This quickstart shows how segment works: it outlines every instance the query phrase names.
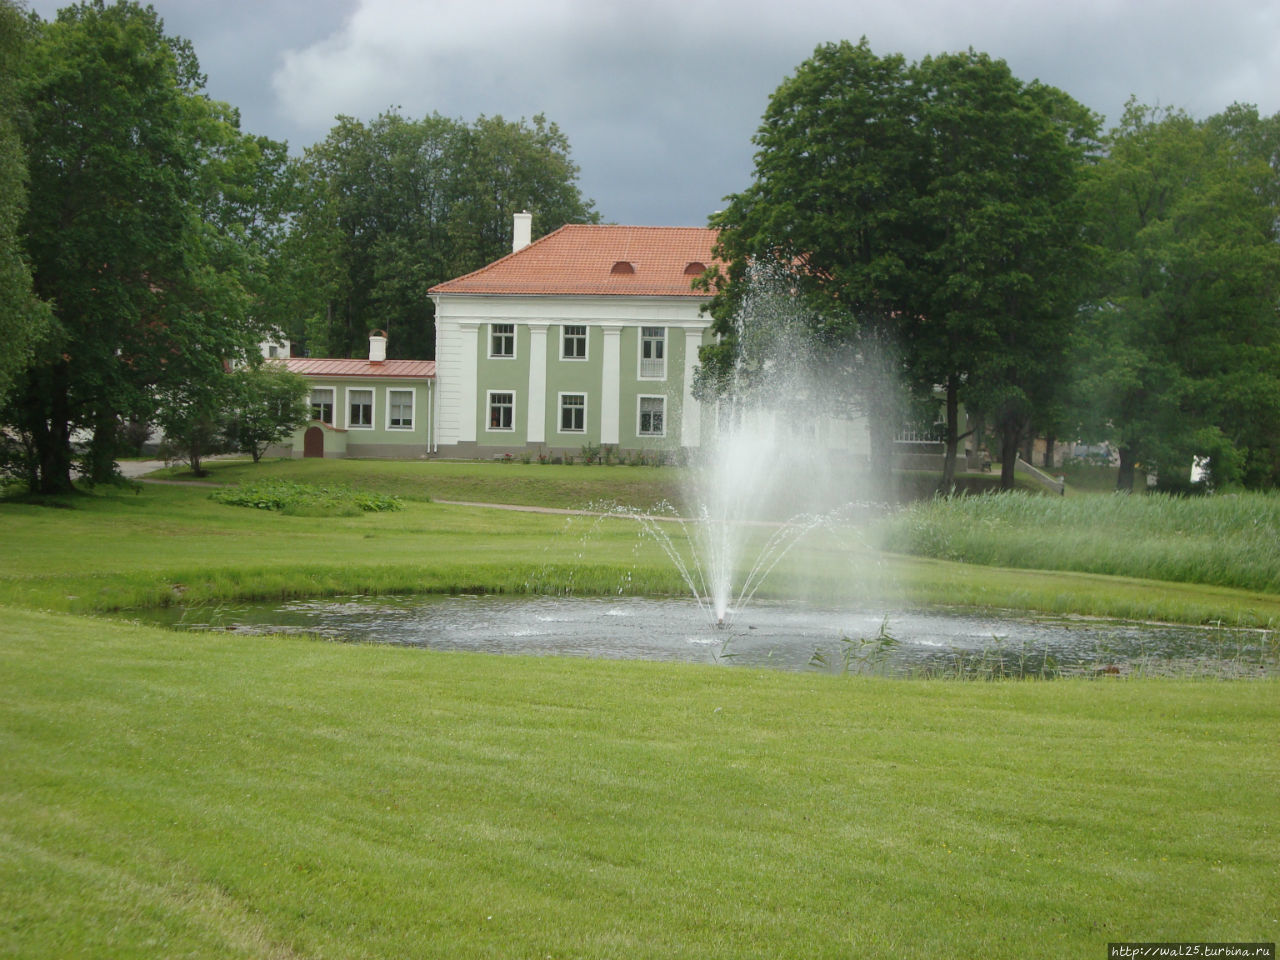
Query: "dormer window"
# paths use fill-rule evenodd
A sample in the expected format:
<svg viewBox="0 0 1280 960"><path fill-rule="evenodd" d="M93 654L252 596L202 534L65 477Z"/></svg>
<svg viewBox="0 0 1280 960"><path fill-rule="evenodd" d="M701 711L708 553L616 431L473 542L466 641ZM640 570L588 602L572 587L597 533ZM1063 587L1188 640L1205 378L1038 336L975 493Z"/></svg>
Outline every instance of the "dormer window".
<svg viewBox="0 0 1280 960"><path fill-rule="evenodd" d="M634 265L627 261L616 261L609 272L613 275L634 275L636 271Z"/></svg>
<svg viewBox="0 0 1280 960"><path fill-rule="evenodd" d="M683 272L684 276L699 276L703 274L707 268L703 262L693 261L686 265Z"/></svg>

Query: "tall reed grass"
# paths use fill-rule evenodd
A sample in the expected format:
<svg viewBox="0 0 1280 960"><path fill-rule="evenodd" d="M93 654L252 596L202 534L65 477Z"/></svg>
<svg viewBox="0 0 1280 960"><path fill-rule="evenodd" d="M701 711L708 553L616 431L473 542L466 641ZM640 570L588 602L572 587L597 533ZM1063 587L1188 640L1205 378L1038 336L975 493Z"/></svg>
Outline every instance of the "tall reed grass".
<svg viewBox="0 0 1280 960"><path fill-rule="evenodd" d="M1182 498L1160 494L1139 496L1113 495L1060 498L1015 493L958 498L939 498L910 505L887 519L881 526L881 543L886 550L941 559L998 566L1076 571L1240 588L1280 593L1280 493L1238 493L1198 498Z"/></svg>

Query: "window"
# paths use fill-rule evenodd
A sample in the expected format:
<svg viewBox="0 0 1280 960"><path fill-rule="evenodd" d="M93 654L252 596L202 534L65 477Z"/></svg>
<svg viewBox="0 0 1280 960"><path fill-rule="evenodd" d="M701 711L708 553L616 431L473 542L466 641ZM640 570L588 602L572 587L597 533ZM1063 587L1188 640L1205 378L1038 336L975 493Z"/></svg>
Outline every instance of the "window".
<svg viewBox="0 0 1280 960"><path fill-rule="evenodd" d="M414 424L413 410L414 404L414 391L406 389L390 389L388 393L388 429L412 429Z"/></svg>
<svg viewBox="0 0 1280 960"><path fill-rule="evenodd" d="M641 396L639 400L639 418L638 435L643 436L664 436L664 425L665 397L651 397Z"/></svg>
<svg viewBox="0 0 1280 960"><path fill-rule="evenodd" d="M373 428L373 389L349 389L348 393L349 413L348 428Z"/></svg>
<svg viewBox="0 0 1280 960"><path fill-rule="evenodd" d="M491 340L490 357L515 357L515 325L511 323L495 323L490 325L491 331Z"/></svg>
<svg viewBox="0 0 1280 960"><path fill-rule="evenodd" d="M560 394L560 432L571 432L578 433L585 432L585 415L586 399L584 394Z"/></svg>
<svg viewBox="0 0 1280 960"><path fill-rule="evenodd" d="M665 375L665 327L643 327L641 331L641 354L639 375L641 378L662 379Z"/></svg>
<svg viewBox="0 0 1280 960"><path fill-rule="evenodd" d="M562 359L587 359L587 329L585 325L567 325L563 327Z"/></svg>
<svg viewBox="0 0 1280 960"><path fill-rule="evenodd" d="M312 388L310 400L311 419L334 425L334 388Z"/></svg>
<svg viewBox="0 0 1280 960"><path fill-rule="evenodd" d="M514 394L510 392L495 392L491 391L488 395L489 415L489 430L510 431L514 429Z"/></svg>

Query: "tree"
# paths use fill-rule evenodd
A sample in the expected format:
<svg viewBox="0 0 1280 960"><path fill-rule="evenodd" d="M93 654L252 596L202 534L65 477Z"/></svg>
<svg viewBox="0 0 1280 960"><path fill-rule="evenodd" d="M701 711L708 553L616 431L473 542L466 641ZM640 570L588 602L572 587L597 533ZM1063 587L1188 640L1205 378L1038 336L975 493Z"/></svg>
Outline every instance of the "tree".
<svg viewBox="0 0 1280 960"><path fill-rule="evenodd" d="M281 442L310 419L309 386L306 379L289 371L279 364L267 362L238 368L232 375L232 390L231 403L225 415L224 431L229 444L233 449L250 454L254 462L258 462L267 447L274 443Z"/></svg>
<svg viewBox="0 0 1280 960"><path fill-rule="evenodd" d="M959 401L984 408L999 425L1006 449L1004 486L1011 486L1016 439L1045 392L1046 375L1065 340L1081 248L1073 199L1094 122L1089 112L1056 89L1015 79L1004 62L971 51L907 64L900 55L877 57L864 40L823 46L773 93L755 142L758 148L753 184L711 221L721 230L718 255L729 267L708 281L717 290L711 308L725 342L703 355L710 367L728 364L737 344L732 327L750 280L750 262L769 262L789 270L793 287L818 319L815 335L853 379L857 405L869 420L875 466L887 484L894 432L906 405L902 392L929 398L936 384L944 385L948 425L947 480L954 471Z"/></svg>
<svg viewBox="0 0 1280 960"><path fill-rule="evenodd" d="M1131 101L1108 141L1109 150L1088 189L1090 235L1101 251L1097 281L1081 336L1081 422L1084 433L1116 444L1120 452L1119 489L1130 490L1137 465L1173 476L1189 469L1193 456L1207 456L1215 483L1272 484L1280 416L1280 324L1276 307L1280 286L1276 151L1278 119L1261 120L1253 108L1236 107L1209 122L1197 122L1182 111L1152 109Z"/></svg>
<svg viewBox="0 0 1280 960"><path fill-rule="evenodd" d="M246 228L236 222L237 178L251 158L232 110L201 95L203 80L189 43L166 36L155 11L127 1L108 6L99 0L61 10L55 22L39 24L22 87L32 197L23 226L38 296L54 304L54 324L6 407L4 420L36 450L40 490L52 493L71 489L72 431L87 430L91 436L82 467L90 482L112 477L121 418L149 419L160 398L219 375L224 362L247 355L264 333L250 311L253 299L245 278L253 263L241 241Z"/></svg>
<svg viewBox="0 0 1280 960"><path fill-rule="evenodd" d="M227 450L224 426L225 411L234 400L234 384L229 373L224 372L218 376L174 384L161 391L154 421L164 434L160 452L166 460L185 459L196 477L208 476L201 462L207 457Z"/></svg>
<svg viewBox="0 0 1280 960"><path fill-rule="evenodd" d="M811 318L813 341L830 345L835 367L866 362L893 383L898 380L896 319L913 307L903 268L905 250L914 240L908 216L918 155L912 123L911 90L908 67L901 55L875 56L864 38L857 46L846 42L821 46L773 93L754 141L758 148L753 183L710 221L720 232L715 256L728 266L709 280L715 292L710 307L721 343L701 355L712 381L733 364L742 341L734 327L751 321L740 310L751 296L752 263L764 264L772 275L781 272ZM848 379L850 402L869 419L873 464L882 486L888 485L898 401L881 376Z"/></svg>
<svg viewBox="0 0 1280 960"><path fill-rule="evenodd" d="M397 358L434 356L433 306L426 290L437 283L475 269L509 252L512 214L529 209L541 234L567 223L595 222L599 217L578 190L567 139L555 124L538 115L530 123L480 117L473 126L435 114L414 121L391 111L368 123L342 116L324 141L308 149L298 169L299 208L296 226L286 246L296 275L291 289L299 318L288 332L315 352L348 356L361 348L371 328L389 332L389 352Z"/></svg>
<svg viewBox="0 0 1280 960"><path fill-rule="evenodd" d="M1079 304L1085 252L1078 187L1096 137L1097 118L1061 91L1015 78L1005 63L972 51L924 59L916 69L919 134L925 162L912 207L920 241L909 261L911 284L920 296L916 309L903 316L917 382L941 384L945 392L946 448L943 488L951 488L957 454L959 403L985 414L1001 437L1002 489L1012 489L1018 445L1037 418L1048 421L1062 386L1069 333Z"/></svg>
<svg viewBox="0 0 1280 960"><path fill-rule="evenodd" d="M34 298L29 266L23 251L19 231L26 209L27 168L25 154L18 133L19 104L15 81L22 69L22 60L30 41L30 26L13 0L0 0L0 396L4 395L15 378L30 362L35 344L47 327L49 318L47 306Z"/></svg>

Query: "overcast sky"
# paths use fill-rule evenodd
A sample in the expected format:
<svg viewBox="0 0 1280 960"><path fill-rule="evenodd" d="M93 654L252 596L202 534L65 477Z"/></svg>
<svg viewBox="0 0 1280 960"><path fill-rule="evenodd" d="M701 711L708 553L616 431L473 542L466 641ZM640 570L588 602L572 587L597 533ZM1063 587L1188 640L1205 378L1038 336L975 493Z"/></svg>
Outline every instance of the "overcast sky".
<svg viewBox="0 0 1280 960"><path fill-rule="evenodd" d="M1202 118L1236 101L1256 104L1266 115L1280 111L1280 3L1274 0L850 0L733 0L293 0L153 0L169 32L192 40L212 96L240 107L244 130L287 140L295 153L325 137L337 113L368 119L393 106L412 118L435 112L469 121L481 114L515 119L543 113L566 131L583 188L607 222L647 225L703 225L725 196L749 184L755 132L771 91L821 43L866 36L876 54L903 52L909 59L971 47L1007 61L1017 77L1056 85L1113 122L1130 94L1147 103L1181 107ZM29 0L30 7L50 19L62 4L52 0Z"/></svg>

